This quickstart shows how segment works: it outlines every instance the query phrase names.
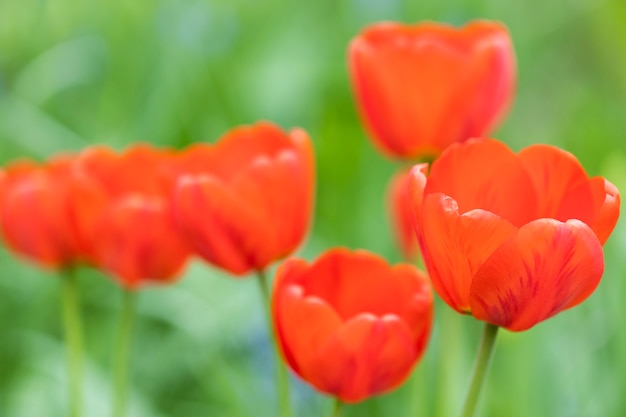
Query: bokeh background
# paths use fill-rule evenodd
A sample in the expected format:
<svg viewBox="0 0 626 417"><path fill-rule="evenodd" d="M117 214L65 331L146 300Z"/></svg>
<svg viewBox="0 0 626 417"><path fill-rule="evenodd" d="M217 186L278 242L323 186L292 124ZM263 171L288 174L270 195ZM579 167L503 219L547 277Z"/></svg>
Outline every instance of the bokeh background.
<svg viewBox="0 0 626 417"><path fill-rule="evenodd" d="M313 228L299 255L311 258L333 245L370 249L395 262L400 259L391 234L384 201L385 187L396 166L375 152L357 118L346 69L346 44L366 24L381 20L412 22L427 19L460 24L475 18L499 19L509 26L518 56L519 76L518 93L510 115L494 135L517 150L533 143L552 143L575 153L590 174L606 176L626 193L626 3L622 0L557 0L540 2L375 0L264 1L260 0L107 0L0 0L0 164L22 156L43 159L54 153L100 143L120 148L136 140L178 147L197 141L214 141L230 127L266 119L285 127L302 126L312 135L317 155L318 178L317 203ZM132 363L131 417L275 416L272 357L256 280L230 278L196 260L176 285L142 290ZM524 333L501 332L482 402L482 416L528 416L601 417L626 415L626 221L621 220L605 248L606 271L601 285L587 302ZM65 352L60 324L60 286L56 276L14 258L0 248L0 417L66 416ZM398 391L345 409L346 416L457 416L465 394L482 325L472 319L455 314L439 302L434 333L428 352L411 381ZM121 297L118 286L94 270L80 271L86 327L88 417L108 416L110 404L109 368ZM298 417L329 415L330 401L293 379Z"/></svg>

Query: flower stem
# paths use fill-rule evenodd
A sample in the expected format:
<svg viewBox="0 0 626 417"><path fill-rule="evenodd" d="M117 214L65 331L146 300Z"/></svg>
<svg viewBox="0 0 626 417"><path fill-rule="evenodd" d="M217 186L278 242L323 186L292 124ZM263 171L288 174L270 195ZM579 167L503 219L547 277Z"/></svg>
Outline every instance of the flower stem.
<svg viewBox="0 0 626 417"><path fill-rule="evenodd" d="M426 416L428 413L428 406L427 402L429 397L428 392L427 380L426 377L427 375L424 371L424 367L428 364L423 363L414 370L409 383L409 392L410 399L408 413L409 416Z"/></svg>
<svg viewBox="0 0 626 417"><path fill-rule="evenodd" d="M130 364L129 362L136 309L136 296L134 292L130 290L124 290L121 316L114 354L113 370L114 374L113 408L112 417L123 417L126 412L128 397L129 369Z"/></svg>
<svg viewBox="0 0 626 417"><path fill-rule="evenodd" d="M290 417L292 416L288 378L287 370L280 356L277 343L278 343L274 329L271 310L271 298L269 284L264 270L258 270L257 273L265 306L268 330L274 341L276 389L280 408L280 416L285 417Z"/></svg>
<svg viewBox="0 0 626 417"><path fill-rule="evenodd" d="M82 326L78 284L76 274L74 268L68 268L64 270L62 279L63 283L62 296L64 331L67 345L67 367L69 383L69 417L80 417L82 414L82 408L83 356L83 347Z"/></svg>
<svg viewBox="0 0 626 417"><path fill-rule="evenodd" d="M462 417L473 417L484 379L489 366L499 327L489 323L486 323L474 366L474 372L462 414Z"/></svg>
<svg viewBox="0 0 626 417"><path fill-rule="evenodd" d="M340 417L343 406L343 402L338 398L336 398L334 402L333 410L332 413L332 417Z"/></svg>
<svg viewBox="0 0 626 417"><path fill-rule="evenodd" d="M439 303L439 319L437 332L438 338L437 342L439 346L436 352L437 365L435 398L436 400L436 416L441 417L449 417L457 412L456 404L463 399L459 397L458 371L462 365L460 348L463 346L461 321L458 313L454 311L442 303Z"/></svg>

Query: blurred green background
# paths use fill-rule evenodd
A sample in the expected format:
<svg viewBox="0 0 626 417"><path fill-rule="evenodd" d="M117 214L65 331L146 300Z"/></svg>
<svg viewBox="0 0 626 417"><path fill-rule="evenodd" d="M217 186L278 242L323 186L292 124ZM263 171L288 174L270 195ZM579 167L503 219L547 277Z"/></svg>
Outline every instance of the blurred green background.
<svg viewBox="0 0 626 417"><path fill-rule="evenodd" d="M396 262L400 257L393 243L383 197L386 184L396 167L373 150L356 115L346 69L346 47L350 39L367 23L382 20L412 22L428 19L460 24L475 18L499 19L509 26L517 52L519 69L518 93L511 114L494 136L518 149L536 142L552 143L575 153L591 175L603 175L626 191L626 1L557 0L540 2L470 1L350 0L287 1L235 0L174 1L0 0L0 164L21 156L41 159L61 150L78 150L92 143L105 143L118 148L137 140L179 147L195 141L214 141L229 128L267 118L285 127L302 126L312 135L317 153L318 187L314 226L300 254L310 259L332 245L371 249ZM140 295L140 313L133 350L130 417L275 416L272 358L257 286L254 279L235 280L199 262L193 262L177 285L143 290ZM587 302L524 333L501 332L482 402L481 416L626 416L626 256L626 223L621 221L605 247L606 271L600 287ZM0 417L66 416L65 352L60 325L60 284L54 275L17 260L2 248L0 258ZM346 416L456 416L460 411L482 325L470 318L457 315L439 304L431 345L413 381L394 393L346 409ZM88 417L108 416L110 406L109 369L121 295L115 284L95 271L81 270L88 356L86 365ZM330 401L293 378L298 416L324 416L330 413Z"/></svg>

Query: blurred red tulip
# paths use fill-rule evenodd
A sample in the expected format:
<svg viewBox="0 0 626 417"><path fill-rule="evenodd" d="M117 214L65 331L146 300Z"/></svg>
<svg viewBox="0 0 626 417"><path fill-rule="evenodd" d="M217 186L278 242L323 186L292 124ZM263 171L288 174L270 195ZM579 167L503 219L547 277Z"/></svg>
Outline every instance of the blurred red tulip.
<svg viewBox="0 0 626 417"><path fill-rule="evenodd" d="M102 204L104 197L99 191L73 174L71 167L74 160L72 156L61 156L52 159L42 166L28 161L21 161L10 165L0 172L0 217L2 234L8 247L46 267L61 268L80 262L89 262L91 253L88 232L93 225L96 210Z"/></svg>
<svg viewBox="0 0 626 417"><path fill-rule="evenodd" d="M396 173L392 178L388 187L388 204L394 233L398 246L401 250L405 261L416 261L419 256L419 246L414 229L410 197L408 189L409 171L407 168Z"/></svg>
<svg viewBox="0 0 626 417"><path fill-rule="evenodd" d="M312 264L298 259L288 260L278 268L273 297L273 318L281 349L286 360L294 372L321 391L338 397L345 402L357 402L398 387L406 378L425 350L432 324L433 302L430 286L424 274L407 263L391 267L379 256L363 251L350 251L343 249L335 249L327 252Z"/></svg>
<svg viewBox="0 0 626 417"><path fill-rule="evenodd" d="M175 180L175 153L166 149L157 149L145 144L135 144L119 154L105 147L94 147L84 150L78 157L75 163L76 172L95 183L106 193L106 203L101 205L92 232L94 263L108 272L126 288L135 288L148 282L170 282L179 275L189 256L189 250L174 224L170 200Z"/></svg>
<svg viewBox="0 0 626 417"><path fill-rule="evenodd" d="M412 171L409 185L415 219L425 261L435 289L445 302L459 312L471 314L478 319L515 331L525 330L550 317L585 300L598 286L604 267L602 244L607 240L618 219L620 200L618 189L602 177L589 178L575 157L567 152L548 145L533 145L516 154L500 142L489 139L474 139L450 147L433 163L429 175L426 164L417 165Z"/></svg>
<svg viewBox="0 0 626 417"><path fill-rule="evenodd" d="M474 21L461 28L430 22L410 26L397 23L379 23L368 27L351 42L349 49L349 63L352 82L360 112L376 145L391 156L405 158L435 156L452 143L488 134L502 117L508 108L513 95L516 74L514 52L506 26L496 22Z"/></svg>
<svg viewBox="0 0 626 417"><path fill-rule="evenodd" d="M181 171L188 173L180 179L173 200L176 221L193 250L209 262L236 275L243 275L252 270L262 270L274 261L292 253L303 240L310 220L314 190L314 155L309 138L303 130L295 129L288 133L269 123L259 123L255 125L233 129L215 145L196 145L183 152L180 158Z"/></svg>

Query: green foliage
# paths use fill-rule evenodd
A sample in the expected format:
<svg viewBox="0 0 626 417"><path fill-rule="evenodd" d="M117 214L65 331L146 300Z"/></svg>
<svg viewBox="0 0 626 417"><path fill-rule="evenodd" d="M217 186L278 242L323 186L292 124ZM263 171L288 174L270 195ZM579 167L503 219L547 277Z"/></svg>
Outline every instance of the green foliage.
<svg viewBox="0 0 626 417"><path fill-rule="evenodd" d="M509 2L490 0L423 2L405 0L235 1L204 0L174 1L1 0L0 5L0 164L24 156L40 159L65 150L76 150L93 143L105 143L119 148L137 140L178 147L197 141L214 141L230 127L267 118L285 127L302 126L310 132L317 151L318 187L315 223L302 253L309 258L334 245L368 248L396 262L400 257L394 247L384 207L384 189L395 167L373 150L358 119L347 75L345 54L347 43L364 24L381 20L414 21L428 19L461 23L474 18L498 19L509 25L516 47L519 69L518 95L512 112L495 136L517 149L538 142L555 144L574 152L592 175L604 175L626 191L626 26L626 4L622 0L588 1ZM234 280L196 261L177 285L142 291L134 346L130 417L275 416L271 355L255 281ZM502 330L483 397L481 415L516 417L536 416L599 417L626 415L626 369L625 284L626 260L621 251L626 245L626 226L622 220L605 248L606 271L600 288L586 303L519 335ZM21 262L3 250L0 256L0 416L66 416L64 350L61 332L58 277ZM345 409L345 416L374 417L410 415L450 417L460 412L480 331L479 322L454 314L441 303L431 345L413 380L396 392ZM121 295L116 285L95 271L80 270L88 354L86 369L88 417L109 415L109 369ZM294 379L298 417L330 415L331 402Z"/></svg>

